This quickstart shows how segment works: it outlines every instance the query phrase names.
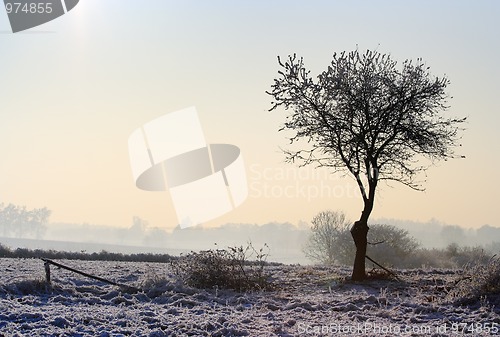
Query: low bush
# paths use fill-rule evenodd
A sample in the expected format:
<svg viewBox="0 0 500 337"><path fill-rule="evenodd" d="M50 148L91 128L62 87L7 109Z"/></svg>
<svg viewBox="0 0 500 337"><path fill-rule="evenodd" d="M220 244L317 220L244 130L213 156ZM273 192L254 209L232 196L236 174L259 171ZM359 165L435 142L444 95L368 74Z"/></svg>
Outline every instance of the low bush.
<svg viewBox="0 0 500 337"><path fill-rule="evenodd" d="M267 264L266 259L270 253L264 251L262 247L258 252L250 243L246 247L230 247L227 249L216 249L190 253L181 257L177 260L171 262L172 269L174 273L181 281L190 286L198 288L218 288L231 289L239 291L258 290L263 290L271 288L271 284L268 276L263 269ZM254 261L249 260L254 257Z"/></svg>
<svg viewBox="0 0 500 337"><path fill-rule="evenodd" d="M493 252L484 250L484 248L476 246L477 247L461 246L453 243L442 249L438 249L434 248L430 249L426 248L418 249L406 259L406 264L402 267L409 268L417 268L426 267L451 269L462 268L467 265L480 263L481 264L485 264L489 262L489 257Z"/></svg>

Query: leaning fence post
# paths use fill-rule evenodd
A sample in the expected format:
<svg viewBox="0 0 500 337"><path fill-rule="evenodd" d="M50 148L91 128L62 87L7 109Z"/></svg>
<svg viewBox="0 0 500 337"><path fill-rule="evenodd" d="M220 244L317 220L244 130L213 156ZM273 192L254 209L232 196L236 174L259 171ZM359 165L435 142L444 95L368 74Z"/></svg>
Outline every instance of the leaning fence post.
<svg viewBox="0 0 500 337"><path fill-rule="evenodd" d="M50 275L50 263L47 261L45 261L44 266L45 266L46 282L49 286L51 282Z"/></svg>
<svg viewBox="0 0 500 337"><path fill-rule="evenodd" d="M51 260L43 258L39 258L44 261L47 283L51 284L50 283L50 264L51 264L57 267L62 268L93 279L120 287L128 291L138 292L142 290L132 286L125 285L127 284L122 284L115 282L96 276L92 275L61 264Z"/></svg>

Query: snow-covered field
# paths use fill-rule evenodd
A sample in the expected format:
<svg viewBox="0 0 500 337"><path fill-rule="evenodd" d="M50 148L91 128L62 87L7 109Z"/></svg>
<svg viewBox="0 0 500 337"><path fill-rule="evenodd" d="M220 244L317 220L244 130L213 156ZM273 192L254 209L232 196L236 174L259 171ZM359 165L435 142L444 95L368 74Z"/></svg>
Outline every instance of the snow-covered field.
<svg viewBox="0 0 500 337"><path fill-rule="evenodd" d="M121 292L119 288L52 266L52 289L46 289L44 283L45 274L43 261L35 259L0 259L0 336L311 336L481 336L500 335L500 301L498 296L461 306L452 304L444 297L455 284L457 277L454 271L440 270L411 270L399 272L403 281L378 280L361 283L346 282L350 269L303 266L287 266L269 267L276 289L272 291L245 293L216 289L198 290L179 284L169 270L169 264L87 261L57 261L71 267L108 279L144 289L137 293Z"/></svg>

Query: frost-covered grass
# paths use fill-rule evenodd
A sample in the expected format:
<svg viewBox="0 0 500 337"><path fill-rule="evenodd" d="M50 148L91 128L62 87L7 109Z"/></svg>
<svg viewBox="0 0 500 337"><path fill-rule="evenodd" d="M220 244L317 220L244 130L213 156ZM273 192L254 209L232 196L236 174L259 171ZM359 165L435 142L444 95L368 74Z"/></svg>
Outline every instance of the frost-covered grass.
<svg viewBox="0 0 500 337"><path fill-rule="evenodd" d="M473 303L479 300L485 302L489 302L490 300L496 301L496 305L500 305L498 301L500 293L500 257L494 256L486 263L471 263L467 265L461 270L453 288L448 295L449 299L460 304Z"/></svg>
<svg viewBox="0 0 500 337"><path fill-rule="evenodd" d="M0 259L0 335L7 336L323 336L434 336L462 335L453 331L473 327L468 336L499 335L493 330L477 330L477 324L500 327L499 294L494 292L488 296L461 303L450 297L456 287L467 287L462 271L439 269L398 270L401 280L377 279L359 283L349 282L350 268L319 267L290 265L264 267L274 285L273 290L241 292L216 288L198 289L184 284L177 279L169 264L155 263L62 260L58 262L95 275L143 289L138 293L122 292L119 288L51 266L52 284L49 288L44 281L45 274L42 261L35 259Z"/></svg>

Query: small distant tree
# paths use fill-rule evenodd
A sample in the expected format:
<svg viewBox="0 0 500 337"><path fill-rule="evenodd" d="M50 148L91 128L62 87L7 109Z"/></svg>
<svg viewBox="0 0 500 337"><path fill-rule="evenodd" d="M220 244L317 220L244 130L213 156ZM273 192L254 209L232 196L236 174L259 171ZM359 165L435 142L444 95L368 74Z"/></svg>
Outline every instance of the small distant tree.
<svg viewBox="0 0 500 337"><path fill-rule="evenodd" d="M315 261L325 264L332 264L339 263L342 255L349 251L349 247L345 247L346 243L351 246L353 243L345 241L345 233L348 233L350 227L350 223L346 218L344 213L340 212L328 211L319 212L311 221L311 233L307 242L304 248L304 252L307 257Z"/></svg>
<svg viewBox="0 0 500 337"><path fill-rule="evenodd" d="M289 139L291 143L305 141L299 150L285 150L287 160L305 165L311 164L349 173L356 180L363 202L363 207L360 217L350 229L356 248L352 280L362 280L366 278L365 265L368 229L368 220L373 209L378 184L381 180L398 182L417 190L422 190L421 182L417 178L433 161L457 157L452 149L458 145L460 126L466 118L445 117L441 113L448 108L446 88L450 81L445 77L435 77L430 74L429 69L421 59L404 61L400 70L390 56L376 51L367 51L363 54L357 50L349 52L335 53L327 69L313 79L304 64L303 59L293 55L284 62L278 57L278 62L281 69L268 94L274 99L270 112L280 107L290 111L281 130L290 130L292 134ZM422 158L429 158L431 163L418 165Z"/></svg>

